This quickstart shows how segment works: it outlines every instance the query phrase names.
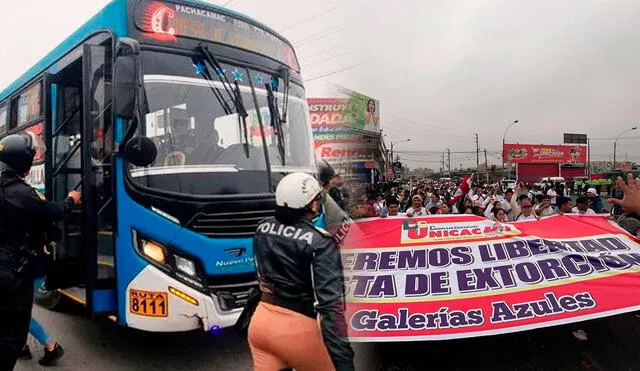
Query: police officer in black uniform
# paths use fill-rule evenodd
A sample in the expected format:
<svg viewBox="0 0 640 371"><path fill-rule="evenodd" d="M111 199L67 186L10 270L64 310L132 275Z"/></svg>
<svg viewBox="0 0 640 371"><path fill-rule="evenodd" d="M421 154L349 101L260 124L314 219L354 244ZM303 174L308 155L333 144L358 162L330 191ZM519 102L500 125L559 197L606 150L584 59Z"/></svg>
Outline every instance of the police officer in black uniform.
<svg viewBox="0 0 640 371"><path fill-rule="evenodd" d="M13 370L20 351L26 342L29 326L33 301L33 279L43 273L35 271L47 240L46 234L50 232L53 222L62 220L70 216L74 204L80 203L80 194L77 190L70 192L68 198L60 202L50 202L45 200L43 196L26 183L24 179L32 166L35 153L35 140L29 135L10 135L0 141L0 371Z"/></svg>
<svg viewBox="0 0 640 371"><path fill-rule="evenodd" d="M301 369L354 371L354 353L346 337L344 277L337 243L330 233L311 223L322 202L322 188L316 179L306 173L293 173L283 177L276 190L276 217L265 219L259 226L255 236L254 249L259 283L262 296L249 325L248 338L254 361L254 369L259 371L266 370Z"/></svg>

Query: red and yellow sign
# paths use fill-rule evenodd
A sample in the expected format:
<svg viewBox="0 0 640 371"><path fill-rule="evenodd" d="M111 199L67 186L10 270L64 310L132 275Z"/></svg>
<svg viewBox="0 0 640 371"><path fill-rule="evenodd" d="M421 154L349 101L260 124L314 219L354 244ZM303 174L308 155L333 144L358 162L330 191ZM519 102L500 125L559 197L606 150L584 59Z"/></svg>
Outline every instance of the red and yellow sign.
<svg viewBox="0 0 640 371"><path fill-rule="evenodd" d="M345 273L349 335L353 341L410 341L461 338L507 333L604 317L640 309L640 246L633 237L600 216L567 215L550 217L538 221L500 224L475 216L459 215L406 219L374 219L358 222L359 229L349 234L341 251Z"/></svg>
<svg viewBox="0 0 640 371"><path fill-rule="evenodd" d="M543 145L521 144L504 144L503 151L505 162L520 163L574 163L583 164L587 162L587 147L583 145Z"/></svg>

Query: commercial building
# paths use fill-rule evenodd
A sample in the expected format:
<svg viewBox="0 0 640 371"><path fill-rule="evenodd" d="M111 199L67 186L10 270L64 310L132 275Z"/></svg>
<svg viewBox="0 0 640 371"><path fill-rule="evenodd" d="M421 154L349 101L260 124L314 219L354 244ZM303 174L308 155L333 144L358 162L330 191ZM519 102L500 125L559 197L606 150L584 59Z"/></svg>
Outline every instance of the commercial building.
<svg viewBox="0 0 640 371"><path fill-rule="evenodd" d="M336 170L343 177L368 183L376 182L383 179L387 169L386 150L381 134L379 111L379 101L369 97L342 87L336 87L334 97L314 98L308 98L310 117L315 145L316 158L327 160Z"/></svg>

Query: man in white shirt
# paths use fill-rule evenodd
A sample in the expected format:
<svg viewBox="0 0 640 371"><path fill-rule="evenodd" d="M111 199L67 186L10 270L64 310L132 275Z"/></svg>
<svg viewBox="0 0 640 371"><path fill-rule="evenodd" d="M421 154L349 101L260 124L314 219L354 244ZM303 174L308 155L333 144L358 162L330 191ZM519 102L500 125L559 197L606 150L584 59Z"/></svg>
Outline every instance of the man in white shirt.
<svg viewBox="0 0 640 371"><path fill-rule="evenodd" d="M534 212L531 202L528 198L524 198L520 203L521 214L516 217L516 221L534 220L538 219L537 218Z"/></svg>
<svg viewBox="0 0 640 371"><path fill-rule="evenodd" d="M550 199L551 205L556 205L556 199L558 196L558 195L555 190L555 185L551 185L551 186L547 192L546 195L551 198Z"/></svg>
<svg viewBox="0 0 640 371"><path fill-rule="evenodd" d="M540 217L544 217L554 215L558 213L552 204L551 199L552 198L548 195L544 197L542 203L535 206L534 209L535 213Z"/></svg>
<svg viewBox="0 0 640 371"><path fill-rule="evenodd" d="M587 197L583 196L577 198L576 202L576 206L572 210L573 213L585 215L597 215L596 213L593 209L589 208L589 201Z"/></svg>

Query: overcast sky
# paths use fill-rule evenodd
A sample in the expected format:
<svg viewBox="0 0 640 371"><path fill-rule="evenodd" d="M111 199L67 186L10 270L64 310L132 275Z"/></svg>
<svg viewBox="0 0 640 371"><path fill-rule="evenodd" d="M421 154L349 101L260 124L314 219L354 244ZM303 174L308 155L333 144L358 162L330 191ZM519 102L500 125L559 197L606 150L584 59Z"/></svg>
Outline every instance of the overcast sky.
<svg viewBox="0 0 640 371"><path fill-rule="evenodd" d="M325 95L327 83L334 82L379 99L386 142L412 138L411 142L398 144L396 151L433 151L422 155L400 154L413 167L439 167L440 153L448 148L455 152L475 151L473 133L479 133L481 149L488 148L490 163L498 163L502 137L508 124L517 119L520 123L512 127L507 136L507 142L561 144L563 132L585 133L594 138L611 138L640 121L639 107L640 89L640 33L637 26L640 18L640 1L554 0L417 0L413 1L359 0L233 0L226 6L266 23L293 42L302 64L309 98ZM103 0L0 0L5 18L0 48L1 62L0 87L5 87L108 2ZM618 159L640 160L640 129L618 144ZM613 139L593 139L592 160L608 160L613 151ZM452 155L452 167L475 164L474 153ZM217 5L229 0L214 0Z"/></svg>

